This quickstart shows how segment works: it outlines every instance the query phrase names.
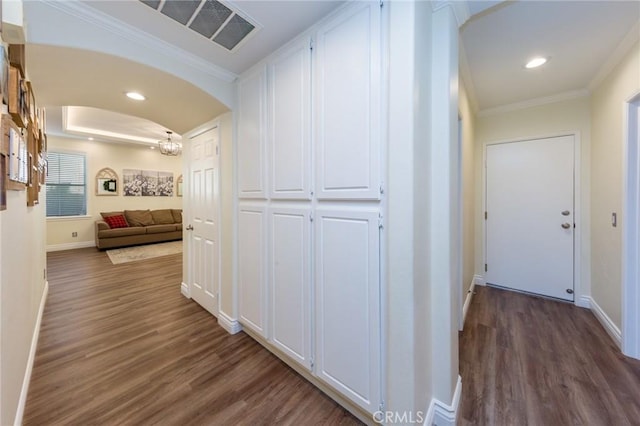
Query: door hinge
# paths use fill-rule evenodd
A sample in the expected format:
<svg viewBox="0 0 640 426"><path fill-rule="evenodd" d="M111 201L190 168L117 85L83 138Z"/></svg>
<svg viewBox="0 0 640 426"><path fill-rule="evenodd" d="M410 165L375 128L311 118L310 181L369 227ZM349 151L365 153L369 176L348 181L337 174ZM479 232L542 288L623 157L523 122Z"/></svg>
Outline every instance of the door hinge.
<svg viewBox="0 0 640 426"><path fill-rule="evenodd" d="M488 270L488 265L485 263L484 268L486 273Z"/></svg>
<svg viewBox="0 0 640 426"><path fill-rule="evenodd" d="M381 182L379 189L380 194L384 194L384 188L382 183Z"/></svg>
<svg viewBox="0 0 640 426"><path fill-rule="evenodd" d="M384 4L383 0L380 0L379 4L380 8L382 8Z"/></svg>
<svg viewBox="0 0 640 426"><path fill-rule="evenodd" d="M309 215L310 221L311 222L315 221L314 220L314 218L313 214L311 214Z"/></svg>
<svg viewBox="0 0 640 426"><path fill-rule="evenodd" d="M486 210L484 213L484 219L487 220L488 216L488 214Z"/></svg>
<svg viewBox="0 0 640 426"><path fill-rule="evenodd" d="M312 37L309 42L309 46L310 50L313 50L314 46L314 40Z"/></svg>
<svg viewBox="0 0 640 426"><path fill-rule="evenodd" d="M312 356L310 359L310 368L313 369L315 365L314 360L314 359Z"/></svg>
<svg viewBox="0 0 640 426"><path fill-rule="evenodd" d="M383 229L384 228L383 217L381 213L379 213L378 224L379 229Z"/></svg>

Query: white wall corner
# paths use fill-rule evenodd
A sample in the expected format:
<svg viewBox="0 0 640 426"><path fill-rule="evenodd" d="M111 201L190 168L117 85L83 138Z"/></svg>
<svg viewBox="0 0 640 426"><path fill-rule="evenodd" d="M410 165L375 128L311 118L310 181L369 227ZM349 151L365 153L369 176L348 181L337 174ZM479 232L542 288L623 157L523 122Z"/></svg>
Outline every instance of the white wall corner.
<svg viewBox="0 0 640 426"><path fill-rule="evenodd" d="M48 294L49 286L48 281L45 281L43 291L35 324L32 336L31 344L25 372L14 422L14 426L21 426L28 395L28 391L36 353L40 328Z"/></svg>
<svg viewBox="0 0 640 426"><path fill-rule="evenodd" d="M187 283L182 282L181 285L181 294L188 299L191 299L190 293L190 289Z"/></svg>
<svg viewBox="0 0 640 426"><path fill-rule="evenodd" d="M597 303L592 297L586 297L589 299L591 310L594 314L605 330L610 336L616 344L618 348L621 348L621 344L622 340L620 330L611 319Z"/></svg>
<svg viewBox="0 0 640 426"><path fill-rule="evenodd" d="M596 89L622 60L640 38L640 22L637 22L631 29L606 60L602 64L595 76L588 85L588 89L592 91Z"/></svg>
<svg viewBox="0 0 640 426"><path fill-rule="evenodd" d="M455 426L457 422L459 404L460 402L462 388L461 377L458 375L456 387L452 399L451 404L444 403L434 398L432 400L427 411L425 418L424 426Z"/></svg>
<svg viewBox="0 0 640 426"><path fill-rule="evenodd" d="M228 333L232 334L236 334L242 330L242 326L238 320L234 320L224 313L225 312L220 311L218 317L218 322L221 327L225 329Z"/></svg>
<svg viewBox="0 0 640 426"><path fill-rule="evenodd" d="M592 307L591 302L591 298L588 296L583 295L577 298L574 303L577 306L582 308L591 309Z"/></svg>
<svg viewBox="0 0 640 426"><path fill-rule="evenodd" d="M451 7L457 22L459 29L471 16L470 10L468 6L467 1L463 0L432 0L431 3L433 12L435 12L446 7Z"/></svg>
<svg viewBox="0 0 640 426"><path fill-rule="evenodd" d="M474 274L473 281L474 285L485 286L486 286L486 282L484 276L477 274L475 276Z"/></svg>

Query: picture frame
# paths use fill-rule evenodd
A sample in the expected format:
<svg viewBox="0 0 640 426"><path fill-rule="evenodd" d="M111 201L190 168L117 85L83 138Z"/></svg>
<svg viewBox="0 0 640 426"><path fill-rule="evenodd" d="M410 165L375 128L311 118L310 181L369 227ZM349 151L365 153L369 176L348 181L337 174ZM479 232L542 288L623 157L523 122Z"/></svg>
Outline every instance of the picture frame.
<svg viewBox="0 0 640 426"><path fill-rule="evenodd" d="M4 45L0 45L0 88L2 103L8 106L9 102L9 62L7 49Z"/></svg>
<svg viewBox="0 0 640 426"><path fill-rule="evenodd" d="M174 190L174 180L172 172L153 171L133 169L123 169L123 196L173 196Z"/></svg>
<svg viewBox="0 0 640 426"><path fill-rule="evenodd" d="M7 158L4 153L0 153L0 211L6 210L7 206L6 202L7 198L7 187L6 183L7 177Z"/></svg>
<svg viewBox="0 0 640 426"><path fill-rule="evenodd" d="M95 195L100 196L115 196L119 195L119 188L118 175L113 169L109 168L103 168L97 172L96 177Z"/></svg>
<svg viewBox="0 0 640 426"><path fill-rule="evenodd" d="M178 197L182 197L183 195L183 175L180 175L177 180L176 183L176 194Z"/></svg>

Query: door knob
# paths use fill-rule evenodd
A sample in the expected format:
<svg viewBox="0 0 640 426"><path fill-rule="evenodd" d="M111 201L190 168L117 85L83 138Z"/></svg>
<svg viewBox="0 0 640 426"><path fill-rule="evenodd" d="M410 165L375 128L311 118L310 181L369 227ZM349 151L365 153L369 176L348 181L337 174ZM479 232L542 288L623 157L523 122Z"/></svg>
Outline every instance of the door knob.
<svg viewBox="0 0 640 426"><path fill-rule="evenodd" d="M570 211L566 210L564 211L563 211L560 213L564 216L566 216L570 215Z"/></svg>
<svg viewBox="0 0 640 426"><path fill-rule="evenodd" d="M188 225L186 228L186 230L192 230L194 229L192 225Z"/></svg>
<svg viewBox="0 0 640 426"><path fill-rule="evenodd" d="M561 228L568 229L572 226L568 223L564 223L561 226L563 227Z"/></svg>

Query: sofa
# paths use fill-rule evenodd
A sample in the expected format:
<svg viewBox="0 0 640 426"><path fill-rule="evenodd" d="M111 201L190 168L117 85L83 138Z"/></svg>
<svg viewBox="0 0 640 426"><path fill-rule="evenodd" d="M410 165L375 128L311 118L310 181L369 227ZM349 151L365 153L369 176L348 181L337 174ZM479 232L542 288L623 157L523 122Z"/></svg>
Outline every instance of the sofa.
<svg viewBox="0 0 640 426"><path fill-rule="evenodd" d="M96 247L101 250L119 247L178 240L182 240L182 210L176 209L147 210L129 210L109 212L100 212L101 219L95 221L95 239Z"/></svg>

